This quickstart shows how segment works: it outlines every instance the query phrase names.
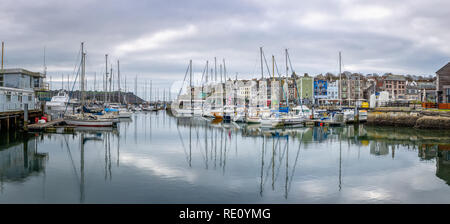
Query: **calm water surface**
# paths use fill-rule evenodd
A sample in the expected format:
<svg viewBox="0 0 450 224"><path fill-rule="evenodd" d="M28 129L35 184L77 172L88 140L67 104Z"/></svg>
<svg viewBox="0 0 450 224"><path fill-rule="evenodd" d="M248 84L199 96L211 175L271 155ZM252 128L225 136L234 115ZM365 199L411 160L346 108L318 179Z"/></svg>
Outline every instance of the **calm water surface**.
<svg viewBox="0 0 450 224"><path fill-rule="evenodd" d="M35 133L27 135L19 133L3 133L0 138L0 203L450 203L450 133L439 131L420 131L415 129L360 126L303 128L266 131L251 126L247 127L233 124L214 124L201 118L193 120L173 118L164 112L152 113L134 113L131 120L122 120L117 129L93 130L80 130L73 134L49 134Z"/></svg>

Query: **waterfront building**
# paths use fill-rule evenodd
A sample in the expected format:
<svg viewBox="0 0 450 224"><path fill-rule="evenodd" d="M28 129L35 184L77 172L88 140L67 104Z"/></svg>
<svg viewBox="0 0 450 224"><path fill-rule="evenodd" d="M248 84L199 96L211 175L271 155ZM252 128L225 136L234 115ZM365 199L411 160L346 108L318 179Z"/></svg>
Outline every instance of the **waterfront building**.
<svg viewBox="0 0 450 224"><path fill-rule="evenodd" d="M321 75L320 75L316 77L314 81L314 95L315 103L320 105L324 103L327 98L327 85L328 83L326 79Z"/></svg>
<svg viewBox="0 0 450 224"><path fill-rule="evenodd" d="M383 86L385 91L389 92L390 94L390 100L392 100L392 101L405 99L406 89L406 79L404 76L400 75L395 75L389 74L384 80Z"/></svg>
<svg viewBox="0 0 450 224"><path fill-rule="evenodd" d="M298 96L303 104L309 104L313 102L314 98L314 82L313 77L308 76L308 75L306 72L303 77L299 77L296 81L297 86L298 88L299 96Z"/></svg>
<svg viewBox="0 0 450 224"><path fill-rule="evenodd" d="M335 80L333 81L329 81L327 88L327 95L326 100L327 98L328 103L333 104L337 104L339 101L339 80Z"/></svg>
<svg viewBox="0 0 450 224"><path fill-rule="evenodd" d="M436 87L437 89L436 81L426 80L419 80L415 82L417 82L418 96L418 100L422 101L423 102L436 102Z"/></svg>
<svg viewBox="0 0 450 224"><path fill-rule="evenodd" d="M349 98L350 105L355 105L355 104L360 106L361 104L365 99L363 98L364 94L363 92L366 87L366 80L364 76L362 74L358 73L354 73L349 76L348 82L348 86Z"/></svg>
<svg viewBox="0 0 450 224"><path fill-rule="evenodd" d="M340 76L339 78L341 82L340 89L340 96L341 104L344 105L350 105L350 82L349 82L351 74L350 72L343 72Z"/></svg>
<svg viewBox="0 0 450 224"><path fill-rule="evenodd" d="M450 62L444 66L436 72L437 76L436 74L437 79L436 84L437 89L436 90L437 94L437 99L438 103L450 103Z"/></svg>
<svg viewBox="0 0 450 224"><path fill-rule="evenodd" d="M376 77L371 76L367 78L366 78L364 82L364 86L362 90L363 94L362 93L363 97L361 97L365 100L369 100L371 95L376 93L377 91L377 82L378 82Z"/></svg>
<svg viewBox="0 0 450 224"><path fill-rule="evenodd" d="M0 112L19 111L24 111L24 105L27 104L29 109L38 109L39 107L36 97L36 91L40 91L45 89L44 82L45 75L41 73L36 72L32 72L24 69L4 69L0 71Z"/></svg>
<svg viewBox="0 0 450 224"><path fill-rule="evenodd" d="M419 90L418 85L416 81L406 81L406 91L405 98L408 100L412 100L416 101L420 99L419 92Z"/></svg>

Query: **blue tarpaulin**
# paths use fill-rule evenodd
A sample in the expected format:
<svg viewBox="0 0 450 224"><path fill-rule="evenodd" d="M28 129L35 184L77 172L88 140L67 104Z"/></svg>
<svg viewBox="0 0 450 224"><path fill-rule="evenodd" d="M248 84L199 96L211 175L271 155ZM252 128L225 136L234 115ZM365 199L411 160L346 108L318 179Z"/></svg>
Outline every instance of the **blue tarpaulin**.
<svg viewBox="0 0 450 224"><path fill-rule="evenodd" d="M119 110L118 109L106 108L105 107L105 111L108 112L118 112Z"/></svg>
<svg viewBox="0 0 450 224"><path fill-rule="evenodd" d="M287 113L289 112L289 107L281 107L278 109L280 110L278 111L284 113L282 112Z"/></svg>

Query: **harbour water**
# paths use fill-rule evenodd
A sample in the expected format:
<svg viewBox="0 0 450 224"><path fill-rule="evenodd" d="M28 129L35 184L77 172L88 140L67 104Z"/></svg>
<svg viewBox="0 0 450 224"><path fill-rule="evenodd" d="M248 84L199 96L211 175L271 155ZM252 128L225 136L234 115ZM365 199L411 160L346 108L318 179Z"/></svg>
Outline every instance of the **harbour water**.
<svg viewBox="0 0 450 224"><path fill-rule="evenodd" d="M33 133L25 134L17 132L3 133L0 138L0 203L448 203L450 199L450 132L419 130L408 128L375 127L366 125L338 127L308 127L278 130L262 130L255 126L242 126L235 124L212 123L203 119L176 119L163 111L134 113L131 119L121 121L116 129L81 129L72 134L50 133Z"/></svg>

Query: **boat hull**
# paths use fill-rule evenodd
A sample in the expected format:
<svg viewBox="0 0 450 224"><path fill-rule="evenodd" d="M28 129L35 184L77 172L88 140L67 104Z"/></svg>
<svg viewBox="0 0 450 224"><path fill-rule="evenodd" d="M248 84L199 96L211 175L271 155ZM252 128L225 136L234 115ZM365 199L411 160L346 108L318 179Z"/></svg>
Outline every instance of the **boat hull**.
<svg viewBox="0 0 450 224"><path fill-rule="evenodd" d="M65 119L65 122L69 125L87 127L108 127L113 126L114 121L108 121L104 120L96 121L97 120L87 121L79 120Z"/></svg>

